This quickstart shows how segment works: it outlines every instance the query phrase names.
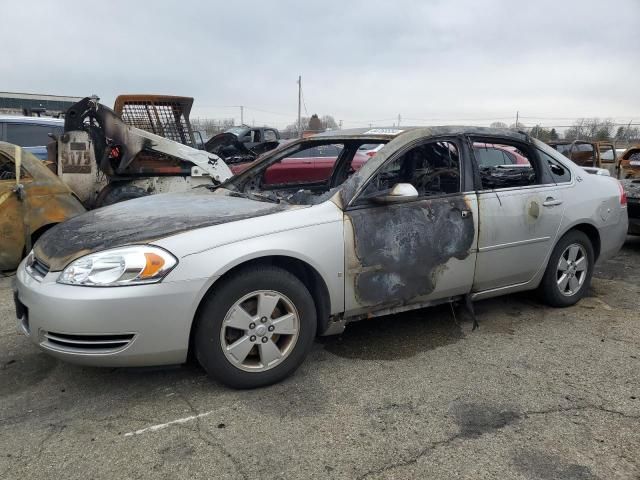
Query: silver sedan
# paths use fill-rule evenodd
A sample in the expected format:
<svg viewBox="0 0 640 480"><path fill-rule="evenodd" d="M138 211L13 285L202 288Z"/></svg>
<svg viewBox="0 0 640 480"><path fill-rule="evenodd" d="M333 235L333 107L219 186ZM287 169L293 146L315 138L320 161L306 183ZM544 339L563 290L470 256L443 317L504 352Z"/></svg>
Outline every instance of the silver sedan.
<svg viewBox="0 0 640 480"><path fill-rule="evenodd" d="M448 302L465 302L526 290L537 290L544 302L560 308L574 304L586 294L595 263L615 255L624 241L627 225L625 198L616 179L587 172L545 145L519 132L471 127L364 129L328 133L284 145L220 186L138 199L89 212L55 227L42 236L18 270L15 298L19 329L43 350L64 360L96 366L133 366L184 363L191 351L210 376L232 387L245 388L266 385L288 377L303 361L317 335L337 334L355 320ZM363 144L386 144L364 163L356 153ZM305 151L332 144L335 158L314 158Z"/></svg>

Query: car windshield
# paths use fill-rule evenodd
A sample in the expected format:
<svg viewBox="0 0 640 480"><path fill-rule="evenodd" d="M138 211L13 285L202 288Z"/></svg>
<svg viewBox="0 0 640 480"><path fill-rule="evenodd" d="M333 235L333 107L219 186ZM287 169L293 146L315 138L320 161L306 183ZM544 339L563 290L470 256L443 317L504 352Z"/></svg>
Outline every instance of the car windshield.
<svg viewBox="0 0 640 480"><path fill-rule="evenodd" d="M231 133L237 136L239 136L244 133L247 129L245 127L241 127L240 126L236 127L231 127L226 130L225 129L225 133Z"/></svg>
<svg viewBox="0 0 640 480"><path fill-rule="evenodd" d="M247 168L236 172L236 175L220 186L228 191L230 195L247 197L255 200L302 205L319 203L331 197L335 192L347 179L372 158L366 155L356 154L364 145L376 147L382 142L373 143L368 138L335 140L319 138L295 141L265 154Z"/></svg>

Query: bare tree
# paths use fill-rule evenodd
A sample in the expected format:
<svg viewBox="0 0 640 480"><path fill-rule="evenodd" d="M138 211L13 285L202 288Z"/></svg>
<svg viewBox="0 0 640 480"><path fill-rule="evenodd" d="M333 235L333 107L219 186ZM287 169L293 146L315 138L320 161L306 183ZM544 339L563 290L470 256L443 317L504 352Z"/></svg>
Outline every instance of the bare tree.
<svg viewBox="0 0 640 480"><path fill-rule="evenodd" d="M508 128L508 124L503 122L497 121L496 122L492 122L490 125L491 128Z"/></svg>

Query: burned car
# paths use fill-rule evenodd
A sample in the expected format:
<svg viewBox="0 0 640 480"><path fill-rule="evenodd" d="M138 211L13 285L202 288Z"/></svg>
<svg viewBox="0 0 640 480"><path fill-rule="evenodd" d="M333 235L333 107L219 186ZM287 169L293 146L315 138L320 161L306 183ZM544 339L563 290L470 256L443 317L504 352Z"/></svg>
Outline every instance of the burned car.
<svg viewBox="0 0 640 480"><path fill-rule="evenodd" d="M190 352L213 378L233 387L248 388L274 383L293 373L309 352L316 335L340 334L351 321L448 302L471 301L536 288L547 303L560 308L577 303L587 292L595 263L613 256L624 242L627 226L626 204L618 181L608 176L590 175L554 150L521 132L471 127L344 130L301 139L263 156L246 170L218 186L137 199L92 211L51 229L42 236L18 270L15 295L19 329L43 350L63 360L97 366L163 365L185 362ZM329 175L312 181L286 181L264 184L266 177L288 159L327 144L340 149ZM486 165L476 156L474 147L515 148L527 163ZM386 144L354 173L354 155L363 144Z"/></svg>
<svg viewBox="0 0 640 480"><path fill-rule="evenodd" d="M27 252L31 249L31 244L48 229L59 223L85 212L84 207L65 184L61 181L45 166L43 162L28 151L16 145L0 142L0 271L15 269Z"/></svg>
<svg viewBox="0 0 640 480"><path fill-rule="evenodd" d="M280 134L277 129L269 127L252 127L245 125L232 127L223 132L213 136L204 145L204 149L208 152L216 154L221 158L229 165L251 162L264 153L278 147L280 143Z"/></svg>
<svg viewBox="0 0 640 480"><path fill-rule="evenodd" d="M620 158L620 180L623 186L628 200L629 234L636 235L640 235L640 146L635 146L626 150Z"/></svg>

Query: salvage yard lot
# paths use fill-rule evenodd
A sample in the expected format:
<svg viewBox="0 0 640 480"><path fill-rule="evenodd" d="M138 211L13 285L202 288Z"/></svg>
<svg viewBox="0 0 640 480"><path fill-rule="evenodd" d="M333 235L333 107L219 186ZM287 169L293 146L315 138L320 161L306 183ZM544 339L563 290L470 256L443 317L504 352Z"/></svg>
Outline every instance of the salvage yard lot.
<svg viewBox="0 0 640 480"><path fill-rule="evenodd" d="M629 238L619 255L596 269L590 295L571 309L552 309L532 300L530 294L514 295L476 303L480 329L472 333L470 318L458 309L455 320L448 305L349 325L343 335L318 339L308 359L293 377L266 389L234 391L211 381L195 366L158 369L98 369L66 365L42 353L23 336L16 334L10 278L0 278L0 478L280 478L473 478L594 479L639 478L640 467L640 238Z"/></svg>

